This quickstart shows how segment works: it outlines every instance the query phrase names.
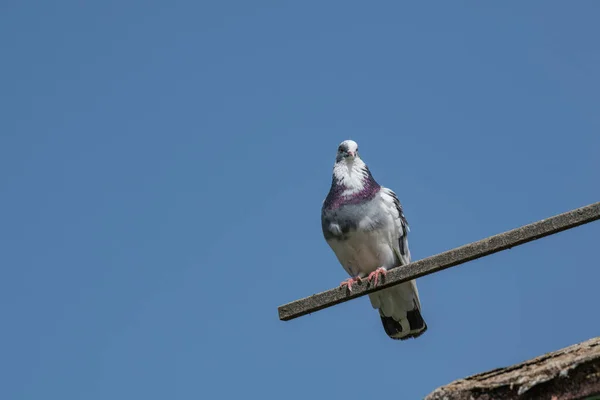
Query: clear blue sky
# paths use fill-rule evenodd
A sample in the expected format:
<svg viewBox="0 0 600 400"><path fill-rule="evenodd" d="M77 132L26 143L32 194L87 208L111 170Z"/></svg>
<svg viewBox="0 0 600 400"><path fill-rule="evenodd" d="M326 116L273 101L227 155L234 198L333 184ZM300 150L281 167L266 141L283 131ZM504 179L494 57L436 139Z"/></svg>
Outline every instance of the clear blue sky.
<svg viewBox="0 0 600 400"><path fill-rule="evenodd" d="M0 398L9 400L214 399L400 398L414 400L457 378L513 363L598 335L598 243L600 223L591 224L418 280L428 332L416 341L398 342L386 338L376 313L364 297L287 323L277 320L278 305L333 287L347 276L320 234L320 208L330 184L336 147L343 139L355 139L376 179L399 195L412 229L409 243L415 260L518 226L600 200L600 98L599 3L591 1L474 2L234 1L104 1L100 2L4 0L0 6L0 108L0 344Z"/></svg>

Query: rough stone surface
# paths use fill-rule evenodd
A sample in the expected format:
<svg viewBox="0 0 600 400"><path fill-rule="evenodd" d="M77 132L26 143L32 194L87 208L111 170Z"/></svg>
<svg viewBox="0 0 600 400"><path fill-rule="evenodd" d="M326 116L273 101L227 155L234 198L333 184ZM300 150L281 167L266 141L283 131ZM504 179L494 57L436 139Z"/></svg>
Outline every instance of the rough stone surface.
<svg viewBox="0 0 600 400"><path fill-rule="evenodd" d="M507 399L530 400L576 400L593 399L596 395L600 395L600 336L587 341L508 367L497 369L455 381L437 389L426 397L425 400L502 400Z"/></svg>
<svg viewBox="0 0 600 400"><path fill-rule="evenodd" d="M283 305L278 308L280 320L287 321L370 293L455 266L501 251L600 219L600 202L561 214L469 244L412 263L401 268L396 268L389 271L383 283L374 288L369 286L366 280L361 283L353 285L353 292L349 294L345 288L336 288L320 293Z"/></svg>

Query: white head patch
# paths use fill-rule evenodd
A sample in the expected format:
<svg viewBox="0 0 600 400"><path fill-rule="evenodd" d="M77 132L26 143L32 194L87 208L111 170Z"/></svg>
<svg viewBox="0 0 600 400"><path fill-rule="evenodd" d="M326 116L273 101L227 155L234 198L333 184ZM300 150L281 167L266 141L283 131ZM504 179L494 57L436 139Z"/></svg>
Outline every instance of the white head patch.
<svg viewBox="0 0 600 400"><path fill-rule="evenodd" d="M342 142L341 142L338 148L338 151L345 150L343 151L356 153L358 149L358 145L355 141L351 140L346 140Z"/></svg>
<svg viewBox="0 0 600 400"><path fill-rule="evenodd" d="M343 193L343 195L350 195L363 189L367 173L366 165L363 162L358 155L358 144L352 140L345 140L339 145L333 173L338 182L346 186L346 189Z"/></svg>

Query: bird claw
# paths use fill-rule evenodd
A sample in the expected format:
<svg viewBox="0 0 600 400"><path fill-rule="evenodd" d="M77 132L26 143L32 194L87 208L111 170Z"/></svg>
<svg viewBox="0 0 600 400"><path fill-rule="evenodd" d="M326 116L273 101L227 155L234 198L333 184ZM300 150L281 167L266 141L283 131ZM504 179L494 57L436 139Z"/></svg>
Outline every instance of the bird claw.
<svg viewBox="0 0 600 400"><path fill-rule="evenodd" d="M368 280L370 281L374 280L374 286L377 286L379 277L381 275L386 277L387 271L385 268L381 267L375 270L368 275Z"/></svg>
<svg viewBox="0 0 600 400"><path fill-rule="evenodd" d="M361 278L357 276L358 277L353 277L341 282L340 287L348 286L347 287L350 293L352 292L352 285L357 282L362 282L362 280Z"/></svg>

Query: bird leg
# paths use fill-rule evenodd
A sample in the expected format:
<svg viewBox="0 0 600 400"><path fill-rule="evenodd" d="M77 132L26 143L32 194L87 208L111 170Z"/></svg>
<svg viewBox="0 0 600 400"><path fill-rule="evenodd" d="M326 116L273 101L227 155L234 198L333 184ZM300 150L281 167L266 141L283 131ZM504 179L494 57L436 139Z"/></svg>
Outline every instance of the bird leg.
<svg viewBox="0 0 600 400"><path fill-rule="evenodd" d="M340 287L342 287L347 286L350 293L351 291L352 293L352 285L357 282L362 282L362 279L358 276L347 279L347 280L341 282Z"/></svg>
<svg viewBox="0 0 600 400"><path fill-rule="evenodd" d="M387 272L386 268L380 267L375 270L368 275L368 280L370 281L374 280L374 286L377 286L379 277L380 275L385 276L386 276Z"/></svg>

